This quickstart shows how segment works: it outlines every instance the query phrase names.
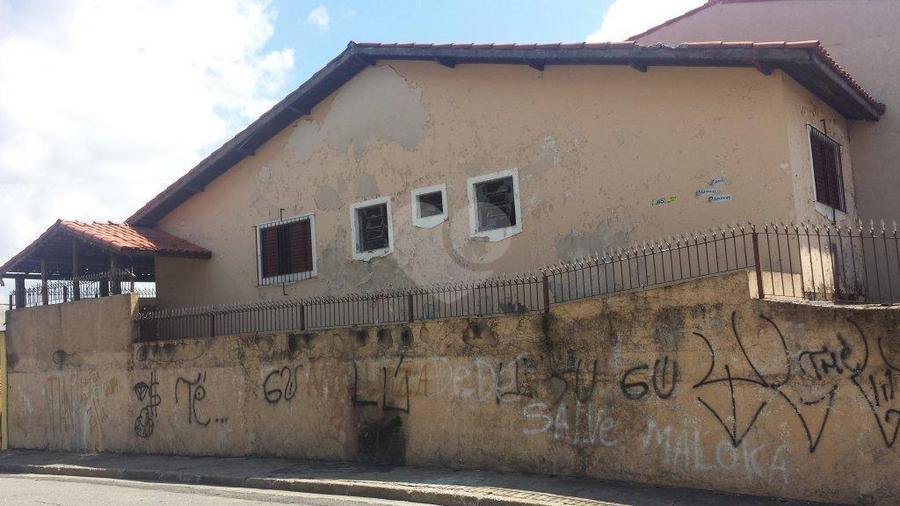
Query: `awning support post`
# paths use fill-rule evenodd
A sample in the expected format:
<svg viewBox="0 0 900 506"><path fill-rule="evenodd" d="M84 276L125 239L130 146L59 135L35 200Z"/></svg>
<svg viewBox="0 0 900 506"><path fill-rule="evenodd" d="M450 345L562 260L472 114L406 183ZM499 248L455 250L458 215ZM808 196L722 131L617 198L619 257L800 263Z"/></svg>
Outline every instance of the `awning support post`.
<svg viewBox="0 0 900 506"><path fill-rule="evenodd" d="M80 284L79 280L80 268L77 244L74 239L72 242L72 271L73 293L72 292L73 301L78 301L81 299Z"/></svg>
<svg viewBox="0 0 900 506"><path fill-rule="evenodd" d="M46 306L49 304L48 282L47 275L47 265L46 260L42 259L40 264L41 274L41 292L42 304Z"/></svg>
<svg viewBox="0 0 900 506"><path fill-rule="evenodd" d="M25 278L21 276L15 278L15 306L17 309L26 307L26 299Z"/></svg>
<svg viewBox="0 0 900 506"><path fill-rule="evenodd" d="M121 288L121 281L118 272L117 265L117 261L116 257L111 257L110 262L110 275L111 289L112 295L119 295L122 293Z"/></svg>

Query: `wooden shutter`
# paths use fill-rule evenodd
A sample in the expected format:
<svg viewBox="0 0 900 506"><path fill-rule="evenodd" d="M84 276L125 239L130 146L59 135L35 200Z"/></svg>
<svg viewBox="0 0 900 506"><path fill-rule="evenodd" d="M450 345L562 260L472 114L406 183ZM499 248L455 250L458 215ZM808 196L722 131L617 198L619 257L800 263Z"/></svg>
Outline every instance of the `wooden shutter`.
<svg viewBox="0 0 900 506"><path fill-rule="evenodd" d="M810 138L816 196L816 200L838 210L844 210L843 195L843 188L841 179L840 154L840 147L825 135L817 130L811 129Z"/></svg>
<svg viewBox="0 0 900 506"><path fill-rule="evenodd" d="M311 224L309 219L305 219L286 225L286 232L288 256L287 273L296 273L313 271L313 256L312 247Z"/></svg>
<svg viewBox="0 0 900 506"><path fill-rule="evenodd" d="M278 238L277 227L272 226L260 229L259 234L259 242L262 277L265 278L278 275L279 258L278 251Z"/></svg>

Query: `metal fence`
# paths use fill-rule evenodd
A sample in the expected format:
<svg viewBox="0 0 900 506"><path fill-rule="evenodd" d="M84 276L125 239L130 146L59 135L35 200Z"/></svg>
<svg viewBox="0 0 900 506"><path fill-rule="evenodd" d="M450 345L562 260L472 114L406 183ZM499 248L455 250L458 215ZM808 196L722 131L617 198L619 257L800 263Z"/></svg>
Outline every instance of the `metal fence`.
<svg viewBox="0 0 900 506"><path fill-rule="evenodd" d="M767 225L758 233L760 257L755 263L757 290L765 295L849 303L892 304L900 302L900 237L895 223L889 228L883 222L879 226L872 223L867 226L842 227L801 225Z"/></svg>
<svg viewBox="0 0 900 506"><path fill-rule="evenodd" d="M536 312L548 308L548 299L544 289L546 282L540 277L528 275L470 283L439 285L429 287L355 294L336 297L330 296L216 306L166 309L142 311L138 317L140 339L145 340L169 339L279 331L301 331L350 326L386 324L457 317Z"/></svg>
<svg viewBox="0 0 900 506"><path fill-rule="evenodd" d="M140 340L171 339L279 331L301 331L347 326L387 324L456 317L473 317L499 314L547 312L553 304L586 298L647 289L686 280L739 271L754 272L756 295L762 298L773 296L839 302L892 304L900 301L900 240L896 227L875 226L831 227L768 224L758 228L752 225L730 227L719 231L684 235L547 267L533 274L471 282L331 297L316 297L235 305L145 310L138 315Z"/></svg>
<svg viewBox="0 0 900 506"><path fill-rule="evenodd" d="M46 289L41 283L24 289L24 307L66 303L71 301L104 297L113 294L135 293L144 298L155 298L155 287L154 283L137 282L134 274L126 269L116 269L108 271L81 277L74 280L51 280L47 282ZM13 307L17 299L15 290L9 294L9 306Z"/></svg>
<svg viewBox="0 0 900 506"><path fill-rule="evenodd" d="M685 280L748 269L755 265L753 245L753 226L746 226L706 233L686 235L624 249L612 251L607 254L564 263L543 269L543 274L548 276L551 303L565 302L590 297L650 288Z"/></svg>

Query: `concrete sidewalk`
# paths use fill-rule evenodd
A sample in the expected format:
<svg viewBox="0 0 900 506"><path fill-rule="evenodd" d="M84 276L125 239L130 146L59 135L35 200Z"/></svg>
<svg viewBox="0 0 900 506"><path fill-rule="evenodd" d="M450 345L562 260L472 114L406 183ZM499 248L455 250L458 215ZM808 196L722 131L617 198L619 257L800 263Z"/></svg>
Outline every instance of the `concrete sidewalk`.
<svg viewBox="0 0 900 506"><path fill-rule="evenodd" d="M181 457L177 456L102 454L83 454L21 450L11 450L0 453L0 473L28 473L96 477L146 481L284 490L309 493L367 497L446 505L580 505L615 504L638 505L678 504L707 505L721 504L740 505L811 504L767 498L728 495L708 491L659 487L566 477L491 472L375 466L353 463L342 463L266 458Z"/></svg>

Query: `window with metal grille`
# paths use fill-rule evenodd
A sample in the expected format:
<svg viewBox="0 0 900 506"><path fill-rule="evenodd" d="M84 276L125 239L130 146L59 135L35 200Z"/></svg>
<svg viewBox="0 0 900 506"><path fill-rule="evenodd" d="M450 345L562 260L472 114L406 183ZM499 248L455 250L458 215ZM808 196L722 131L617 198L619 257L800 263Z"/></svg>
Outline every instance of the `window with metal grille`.
<svg viewBox="0 0 900 506"><path fill-rule="evenodd" d="M837 142L815 127L809 126L809 133L814 180L815 200L836 210L846 211L842 174L841 159L841 146Z"/></svg>
<svg viewBox="0 0 900 506"><path fill-rule="evenodd" d="M513 176L509 176L474 184L474 188L477 205L478 231L487 231L515 226L517 222Z"/></svg>
<svg viewBox="0 0 900 506"><path fill-rule="evenodd" d="M419 216L417 217L424 218L440 215L444 213L443 193L439 191L418 195L418 202Z"/></svg>
<svg viewBox="0 0 900 506"><path fill-rule="evenodd" d="M391 212L389 198L378 198L352 206L351 213L354 248L353 252L354 258L367 260L373 257L385 255L391 252Z"/></svg>
<svg viewBox="0 0 900 506"><path fill-rule="evenodd" d="M259 260L259 284L264 285L279 284L307 279L315 275L314 218L312 214L264 224L257 227Z"/></svg>

